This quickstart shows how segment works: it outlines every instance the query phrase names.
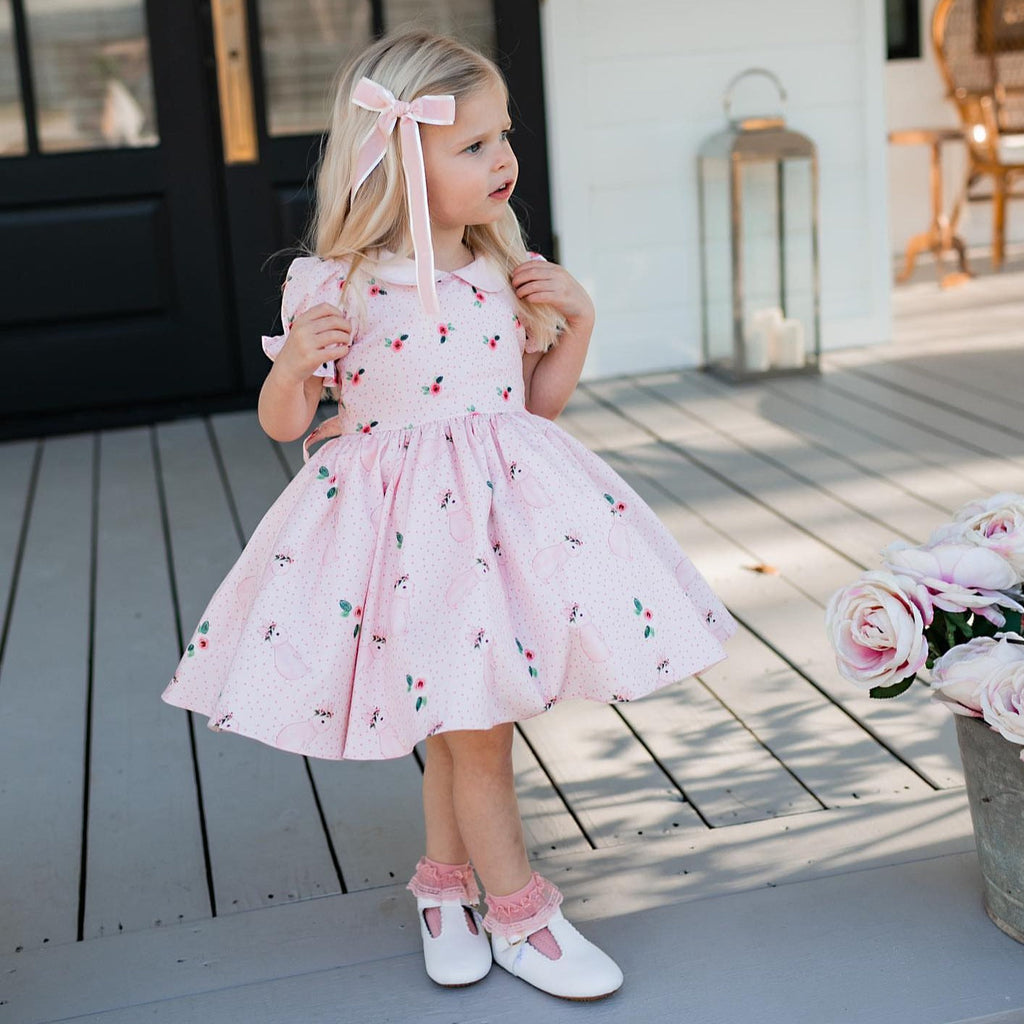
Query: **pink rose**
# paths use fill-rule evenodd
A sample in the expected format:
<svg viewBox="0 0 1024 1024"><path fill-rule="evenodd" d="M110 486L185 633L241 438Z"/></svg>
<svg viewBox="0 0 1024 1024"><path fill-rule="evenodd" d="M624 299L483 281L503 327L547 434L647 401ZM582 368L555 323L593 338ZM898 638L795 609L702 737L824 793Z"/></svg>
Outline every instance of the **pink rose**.
<svg viewBox="0 0 1024 1024"><path fill-rule="evenodd" d="M1024 648L1021 644L1003 640L995 646L1001 649L997 655L993 650L992 669L985 679L979 691L982 714L986 722L1010 742L1024 745ZM1020 641L1020 637L1013 634L1006 634Z"/></svg>
<svg viewBox="0 0 1024 1024"><path fill-rule="evenodd" d="M958 541L977 545L996 552L1012 565L1019 578L1024 577L1024 495L1004 492L986 499L970 502L957 511L949 530L955 530Z"/></svg>
<svg viewBox="0 0 1024 1024"><path fill-rule="evenodd" d="M926 622L920 603L922 590L913 580L878 570L866 573L852 584L835 592L830 599L826 611L826 626L835 651L838 671L849 681L869 688L892 685L915 675L925 664L928 654L927 642L923 634Z"/></svg>
<svg viewBox="0 0 1024 1024"><path fill-rule="evenodd" d="M930 601L935 607L948 612L976 612L998 626L1005 624L1005 618L996 605L1024 611L1018 602L1003 592L1017 585L1017 576L1011 565L995 551L965 543L941 542L932 546L913 547L898 541L883 552L886 568L897 574L907 576L927 589ZM930 608L925 617L930 621Z"/></svg>

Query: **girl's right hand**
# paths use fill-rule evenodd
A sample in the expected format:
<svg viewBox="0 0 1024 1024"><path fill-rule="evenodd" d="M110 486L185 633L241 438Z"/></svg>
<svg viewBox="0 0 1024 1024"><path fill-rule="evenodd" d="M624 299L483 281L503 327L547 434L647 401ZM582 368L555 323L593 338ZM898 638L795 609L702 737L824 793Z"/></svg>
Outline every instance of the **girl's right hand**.
<svg viewBox="0 0 1024 1024"><path fill-rule="evenodd" d="M302 384L322 363L330 363L343 357L349 350L351 343L351 323L338 308L327 303L320 303L310 308L294 319L286 340L274 363L273 370L294 384Z"/></svg>

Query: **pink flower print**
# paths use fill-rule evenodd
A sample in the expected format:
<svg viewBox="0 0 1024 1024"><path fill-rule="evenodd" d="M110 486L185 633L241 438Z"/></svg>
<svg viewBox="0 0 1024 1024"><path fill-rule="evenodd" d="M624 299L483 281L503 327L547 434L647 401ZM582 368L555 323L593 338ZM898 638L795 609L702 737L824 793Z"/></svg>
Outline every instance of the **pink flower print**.
<svg viewBox="0 0 1024 1024"><path fill-rule="evenodd" d="M500 335L496 334L492 336L483 335L483 343L493 350L497 348L500 339Z"/></svg>
<svg viewBox="0 0 1024 1024"><path fill-rule="evenodd" d="M470 283L466 282L474 294L474 306L480 308L486 300L486 297L484 293Z"/></svg>
<svg viewBox="0 0 1024 1024"><path fill-rule="evenodd" d="M359 433L368 434L372 434L372 429L378 425L379 420L372 420L366 423L361 422L357 423L355 432Z"/></svg>
<svg viewBox="0 0 1024 1024"><path fill-rule="evenodd" d="M575 633L581 649L586 656L593 662L604 662L610 657L610 651L600 632L594 623L590 622L579 604L574 602L569 611L569 623L571 632Z"/></svg>
<svg viewBox="0 0 1024 1024"><path fill-rule="evenodd" d="M450 535L458 542L463 543L472 536L472 521L466 509L456 507L457 501L451 489L448 489L442 493L440 500L440 509L448 511L448 522Z"/></svg>
<svg viewBox="0 0 1024 1024"><path fill-rule="evenodd" d="M329 469L325 466L320 466L317 473L317 478L328 483L328 490L325 492L328 499L332 499L337 495L338 491L336 484L337 478L336 474L331 474Z"/></svg>
<svg viewBox="0 0 1024 1024"><path fill-rule="evenodd" d="M405 343L408 339L408 334L402 334L395 338L385 338L385 346L395 352L401 351Z"/></svg>
<svg viewBox="0 0 1024 1024"><path fill-rule="evenodd" d="M477 557L472 565L455 576L447 589L445 597L446 603L451 608L457 607L489 571L489 565L485 559Z"/></svg>
<svg viewBox="0 0 1024 1024"><path fill-rule="evenodd" d="M209 620L205 620L197 626L196 637L186 648L186 653L188 657L193 657L198 649L202 650L208 647L207 635L210 629L210 624Z"/></svg>
<svg viewBox="0 0 1024 1024"><path fill-rule="evenodd" d="M512 390L511 384L504 387L498 386L495 389L497 394L501 396L504 401L509 401Z"/></svg>
<svg viewBox="0 0 1024 1024"><path fill-rule="evenodd" d="M565 566L571 556L575 555L582 542L579 538L570 533L566 533L562 540L555 544L541 549L535 554L532 564L534 573L541 579L550 579L557 571Z"/></svg>
<svg viewBox="0 0 1024 1024"><path fill-rule="evenodd" d="M650 624L653 619L653 612L642 603L639 599L634 597L633 602L635 614L642 617L645 622L644 635L645 639L651 637L655 634L655 630Z"/></svg>
<svg viewBox="0 0 1024 1024"><path fill-rule="evenodd" d="M359 385L365 372L365 368L360 368L353 373L352 371L346 371L346 380L350 382L354 386Z"/></svg>
<svg viewBox="0 0 1024 1024"><path fill-rule="evenodd" d="M281 729L276 738L275 745L283 749L299 753L305 753L326 734L334 714L333 708L319 707L313 710L313 714L307 719L287 725Z"/></svg>
<svg viewBox="0 0 1024 1024"><path fill-rule="evenodd" d="M355 621L353 632L353 637L357 637L360 631L362 614L362 606L353 606L350 602L344 599L340 599L338 603L343 617L347 618L351 614Z"/></svg>
<svg viewBox="0 0 1024 1024"><path fill-rule="evenodd" d="M528 673L531 678L535 678L539 675L537 667L532 664L535 659L535 654L533 650L525 647L518 637L514 639L518 650L527 662L528 668Z"/></svg>
<svg viewBox="0 0 1024 1024"><path fill-rule="evenodd" d="M368 291L371 296L386 295L389 293L374 279L376 278L371 277L369 284Z"/></svg>
<svg viewBox="0 0 1024 1024"><path fill-rule="evenodd" d="M377 661L381 655L386 651L387 639L385 635L375 632L371 632L371 637L369 651L371 661Z"/></svg>
<svg viewBox="0 0 1024 1024"><path fill-rule="evenodd" d="M413 595L413 586L407 573L397 578L393 586L393 597L391 607L391 624L390 635L397 635L405 632L411 619L411 613L410 600Z"/></svg>
<svg viewBox="0 0 1024 1024"><path fill-rule="evenodd" d="M451 323L443 324L438 324L439 339L442 344L446 342L451 333L455 331L454 327Z"/></svg>
<svg viewBox="0 0 1024 1024"><path fill-rule="evenodd" d="M608 501L613 518L613 522L608 534L608 545L613 554L625 560L631 560L631 546L629 529L621 520L627 508L626 502L617 501L609 494L605 493L604 497Z"/></svg>
<svg viewBox="0 0 1024 1024"><path fill-rule="evenodd" d="M516 313L513 318L513 322L514 326L517 330L522 328L522 322L519 316Z"/></svg>
<svg viewBox="0 0 1024 1024"><path fill-rule="evenodd" d="M416 694L415 711L419 711L427 704L426 687L426 681L423 677L414 679L412 675L407 674L406 678L407 682L407 692Z"/></svg>
<svg viewBox="0 0 1024 1024"><path fill-rule="evenodd" d="M402 756L407 752L398 736L394 726L386 723L383 713L379 707L373 709L369 723L369 728L375 731L378 741L382 758L392 758Z"/></svg>
<svg viewBox="0 0 1024 1024"><path fill-rule="evenodd" d="M300 678L307 674L309 670L295 649L288 641L284 630L273 621L264 633L264 641L272 644L275 667L279 674L286 679L292 680Z"/></svg>
<svg viewBox="0 0 1024 1024"><path fill-rule="evenodd" d="M509 478L522 498L524 502L532 507L539 508L550 505L551 500L543 488L530 471L516 461L511 461L508 470Z"/></svg>
<svg viewBox="0 0 1024 1024"><path fill-rule="evenodd" d="M443 379L443 376L437 376L431 384L421 386L422 393L425 394L429 393L435 395L441 393L441 383Z"/></svg>

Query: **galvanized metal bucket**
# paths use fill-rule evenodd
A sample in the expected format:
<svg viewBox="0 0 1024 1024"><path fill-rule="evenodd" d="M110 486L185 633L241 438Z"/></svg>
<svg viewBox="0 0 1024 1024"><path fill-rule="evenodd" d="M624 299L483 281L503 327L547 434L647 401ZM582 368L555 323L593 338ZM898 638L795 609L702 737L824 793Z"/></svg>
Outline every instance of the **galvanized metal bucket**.
<svg viewBox="0 0 1024 1024"><path fill-rule="evenodd" d="M977 849L984 882L984 904L989 917L1002 931L1024 944L1024 762L1020 758L1022 747L1005 739L980 719L956 715L957 733Z"/></svg>

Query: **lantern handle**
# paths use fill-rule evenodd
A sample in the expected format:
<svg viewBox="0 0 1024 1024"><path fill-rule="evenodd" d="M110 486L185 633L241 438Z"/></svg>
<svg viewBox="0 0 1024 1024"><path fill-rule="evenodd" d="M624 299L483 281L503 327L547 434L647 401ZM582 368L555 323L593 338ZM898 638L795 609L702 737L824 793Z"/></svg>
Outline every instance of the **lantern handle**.
<svg viewBox="0 0 1024 1024"><path fill-rule="evenodd" d="M726 117L731 121L731 107L735 88L743 78L756 75L768 78L774 83L778 91L781 104L785 106L788 96L779 78L770 70L758 67L754 67L745 70L734 76L727 86L723 102Z"/></svg>

